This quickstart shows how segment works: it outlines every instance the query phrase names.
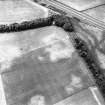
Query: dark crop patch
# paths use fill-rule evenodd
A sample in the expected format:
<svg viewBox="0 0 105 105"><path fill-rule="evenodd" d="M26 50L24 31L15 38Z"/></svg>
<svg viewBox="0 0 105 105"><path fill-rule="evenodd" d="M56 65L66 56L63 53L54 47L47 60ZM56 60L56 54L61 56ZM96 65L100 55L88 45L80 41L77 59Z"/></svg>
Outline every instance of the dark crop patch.
<svg viewBox="0 0 105 105"><path fill-rule="evenodd" d="M8 25L0 25L0 33L18 32L32 29L40 28L42 27L54 25L62 28L66 31L69 32L75 32L75 30L73 26L72 21L74 21L74 19L68 17L63 15L53 15L47 18L42 18L30 21L26 21L21 23L16 23ZM94 59L92 55L84 41L77 37L73 37L75 38L73 40L75 44L74 45L74 46L76 49L78 53L83 59L87 65L87 66L91 72L93 76L96 83L104 97L105 99L105 77L101 69L97 64L97 63Z"/></svg>

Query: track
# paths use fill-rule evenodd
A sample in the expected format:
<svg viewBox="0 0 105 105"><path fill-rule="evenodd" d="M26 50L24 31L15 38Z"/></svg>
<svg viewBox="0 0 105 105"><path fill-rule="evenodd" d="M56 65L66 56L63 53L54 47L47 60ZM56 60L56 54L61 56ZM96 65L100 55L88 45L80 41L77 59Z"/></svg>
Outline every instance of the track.
<svg viewBox="0 0 105 105"><path fill-rule="evenodd" d="M86 14L78 11L60 2L55 0L47 0L45 1L47 5L50 5L58 9L62 10L67 13L68 16L71 16L79 18L80 20L84 22L99 28L103 30L105 30L105 23L101 21Z"/></svg>

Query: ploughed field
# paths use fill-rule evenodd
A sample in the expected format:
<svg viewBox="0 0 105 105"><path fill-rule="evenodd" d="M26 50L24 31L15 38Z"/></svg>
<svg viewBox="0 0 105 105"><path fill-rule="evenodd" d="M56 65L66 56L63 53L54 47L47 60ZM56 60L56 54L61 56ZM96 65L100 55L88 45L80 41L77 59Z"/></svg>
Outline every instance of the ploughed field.
<svg viewBox="0 0 105 105"><path fill-rule="evenodd" d="M0 24L7 24L16 23L20 23L24 21L34 20L32 19L47 17L48 15L48 10L43 7L40 6L30 1L28 3L28 0L3 0L5 1L0 0Z"/></svg>

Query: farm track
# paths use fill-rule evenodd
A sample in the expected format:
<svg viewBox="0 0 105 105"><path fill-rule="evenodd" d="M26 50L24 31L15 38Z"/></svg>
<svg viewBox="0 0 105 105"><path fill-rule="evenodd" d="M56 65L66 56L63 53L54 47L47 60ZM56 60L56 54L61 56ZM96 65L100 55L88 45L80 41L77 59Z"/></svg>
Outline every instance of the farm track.
<svg viewBox="0 0 105 105"><path fill-rule="evenodd" d="M58 9L62 10L67 13L68 16L71 16L79 18L80 20L86 23L94 26L99 28L103 30L105 30L105 23L100 21L101 20L99 20L88 15L84 13L78 11L60 2L55 0L56 1L52 0L47 0L45 1L48 6L51 6L49 5L56 7Z"/></svg>

